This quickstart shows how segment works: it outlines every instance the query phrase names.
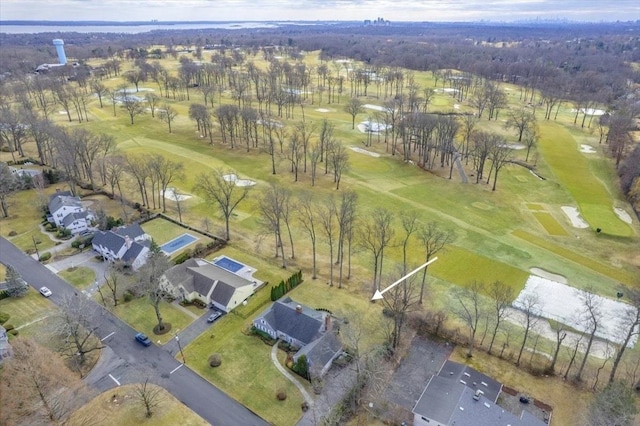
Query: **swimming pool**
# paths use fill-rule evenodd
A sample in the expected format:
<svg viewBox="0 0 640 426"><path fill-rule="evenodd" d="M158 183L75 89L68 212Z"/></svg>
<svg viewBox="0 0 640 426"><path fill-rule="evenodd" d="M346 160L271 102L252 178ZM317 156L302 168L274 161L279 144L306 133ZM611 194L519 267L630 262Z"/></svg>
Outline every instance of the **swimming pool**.
<svg viewBox="0 0 640 426"><path fill-rule="evenodd" d="M164 244L160 247L162 251L169 255L198 240L198 238L190 234L186 233Z"/></svg>
<svg viewBox="0 0 640 426"><path fill-rule="evenodd" d="M221 256L218 260L214 261L214 264L233 273L235 273L245 267L245 265L240 263L225 256Z"/></svg>

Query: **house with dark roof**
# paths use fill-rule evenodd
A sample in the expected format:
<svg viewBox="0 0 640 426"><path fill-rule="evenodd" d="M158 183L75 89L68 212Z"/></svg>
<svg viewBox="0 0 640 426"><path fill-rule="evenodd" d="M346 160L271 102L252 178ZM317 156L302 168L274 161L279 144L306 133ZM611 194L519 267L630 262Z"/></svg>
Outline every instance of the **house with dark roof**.
<svg viewBox="0 0 640 426"><path fill-rule="evenodd" d="M119 260L133 269L136 270L146 263L147 255L149 251L150 242L150 238L137 223L132 225L121 227L107 231L98 231L92 239L92 246L95 251L106 260L112 262Z"/></svg>
<svg viewBox="0 0 640 426"><path fill-rule="evenodd" d="M69 191L58 191L50 196L48 205L50 214L47 219L58 227L67 229L73 234L88 230L94 217L93 213L83 207L79 197L75 196Z"/></svg>
<svg viewBox="0 0 640 426"><path fill-rule="evenodd" d="M262 283L256 280L250 280L212 263L204 259L189 259L183 263L174 266L165 272L161 280L160 286L175 299L191 301L198 300L205 304L214 306L223 312L228 312L240 305L251 296Z"/></svg>
<svg viewBox="0 0 640 426"><path fill-rule="evenodd" d="M548 424L524 409L519 417L498 405L497 401L502 389L502 384L470 367L447 360L437 375L432 376L413 410L414 418L414 426L541 426Z"/></svg>
<svg viewBox="0 0 640 426"><path fill-rule="evenodd" d="M295 302L289 296L276 301L253 321L253 326L258 330L269 335L272 339L280 339L299 349L293 357L296 362L303 354L307 359L309 371L312 376L321 377L328 371L334 359L342 353L342 345L332 327L331 315L326 312L315 310Z"/></svg>

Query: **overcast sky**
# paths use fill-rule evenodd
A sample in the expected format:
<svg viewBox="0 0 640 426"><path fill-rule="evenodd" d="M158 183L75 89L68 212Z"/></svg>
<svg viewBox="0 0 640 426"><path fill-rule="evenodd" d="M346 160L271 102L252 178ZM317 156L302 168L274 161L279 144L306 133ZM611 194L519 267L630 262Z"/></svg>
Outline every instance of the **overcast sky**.
<svg viewBox="0 0 640 426"><path fill-rule="evenodd" d="M224 0L0 0L0 20L61 20L146 21L151 19L181 21L208 20L216 21L315 20L360 20L381 17L393 21L473 21L477 20L508 21L527 19L567 19L577 21L595 21L640 20L640 0L436 0Z"/></svg>

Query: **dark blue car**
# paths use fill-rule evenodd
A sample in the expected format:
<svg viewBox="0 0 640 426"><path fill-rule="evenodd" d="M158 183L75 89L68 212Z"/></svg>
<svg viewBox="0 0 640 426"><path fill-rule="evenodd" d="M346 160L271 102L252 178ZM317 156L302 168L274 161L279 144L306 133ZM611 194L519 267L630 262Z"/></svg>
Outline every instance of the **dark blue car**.
<svg viewBox="0 0 640 426"><path fill-rule="evenodd" d="M136 341L137 341L145 346L150 346L152 343L148 336L142 333L137 333L135 336Z"/></svg>

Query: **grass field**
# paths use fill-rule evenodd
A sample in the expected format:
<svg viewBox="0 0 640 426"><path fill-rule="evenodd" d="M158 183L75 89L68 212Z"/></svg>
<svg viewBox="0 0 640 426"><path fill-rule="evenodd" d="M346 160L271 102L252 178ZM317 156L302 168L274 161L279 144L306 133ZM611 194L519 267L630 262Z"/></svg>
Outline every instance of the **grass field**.
<svg viewBox="0 0 640 426"><path fill-rule="evenodd" d="M153 328L158 324L153 306L148 302L146 298L138 298L129 302L123 303L112 309L116 315L138 331L148 335L153 342L159 344L163 344L173 338L175 332L183 329L190 324L193 320L191 316L179 309L166 302L161 302L160 307L160 311L164 322L171 324L172 328L170 332L162 335L154 335Z"/></svg>
<svg viewBox="0 0 640 426"><path fill-rule="evenodd" d="M11 315L8 322L18 329L21 334L30 336L39 332L43 328L38 324L56 311L56 307L52 302L45 298L36 290L30 288L28 292L24 297L18 298L9 298L0 300L0 312L5 312Z"/></svg>
<svg viewBox="0 0 640 426"><path fill-rule="evenodd" d="M549 235L558 236L568 236L569 234L562 226L549 212L543 211L537 211L532 213L544 228Z"/></svg>
<svg viewBox="0 0 640 426"><path fill-rule="evenodd" d="M545 159L553 170L554 174L562 184L572 195L580 207L580 212L592 228L601 228L604 233L616 236L631 237L633 233L630 227L619 219L613 212L614 202L607 189L594 175L590 169L588 160L580 153L576 144L569 131L556 124L546 123L541 129L541 136L540 149Z"/></svg>
<svg viewBox="0 0 640 426"><path fill-rule="evenodd" d="M135 398L135 385L124 385L114 390L109 390L97 396L74 413L66 424L73 426L79 426L90 424L98 426L107 425L131 426L144 425L172 426L178 424L186 426L205 426L209 424L165 390L161 389L159 398L160 404L153 411L152 417L147 418L144 407Z"/></svg>

